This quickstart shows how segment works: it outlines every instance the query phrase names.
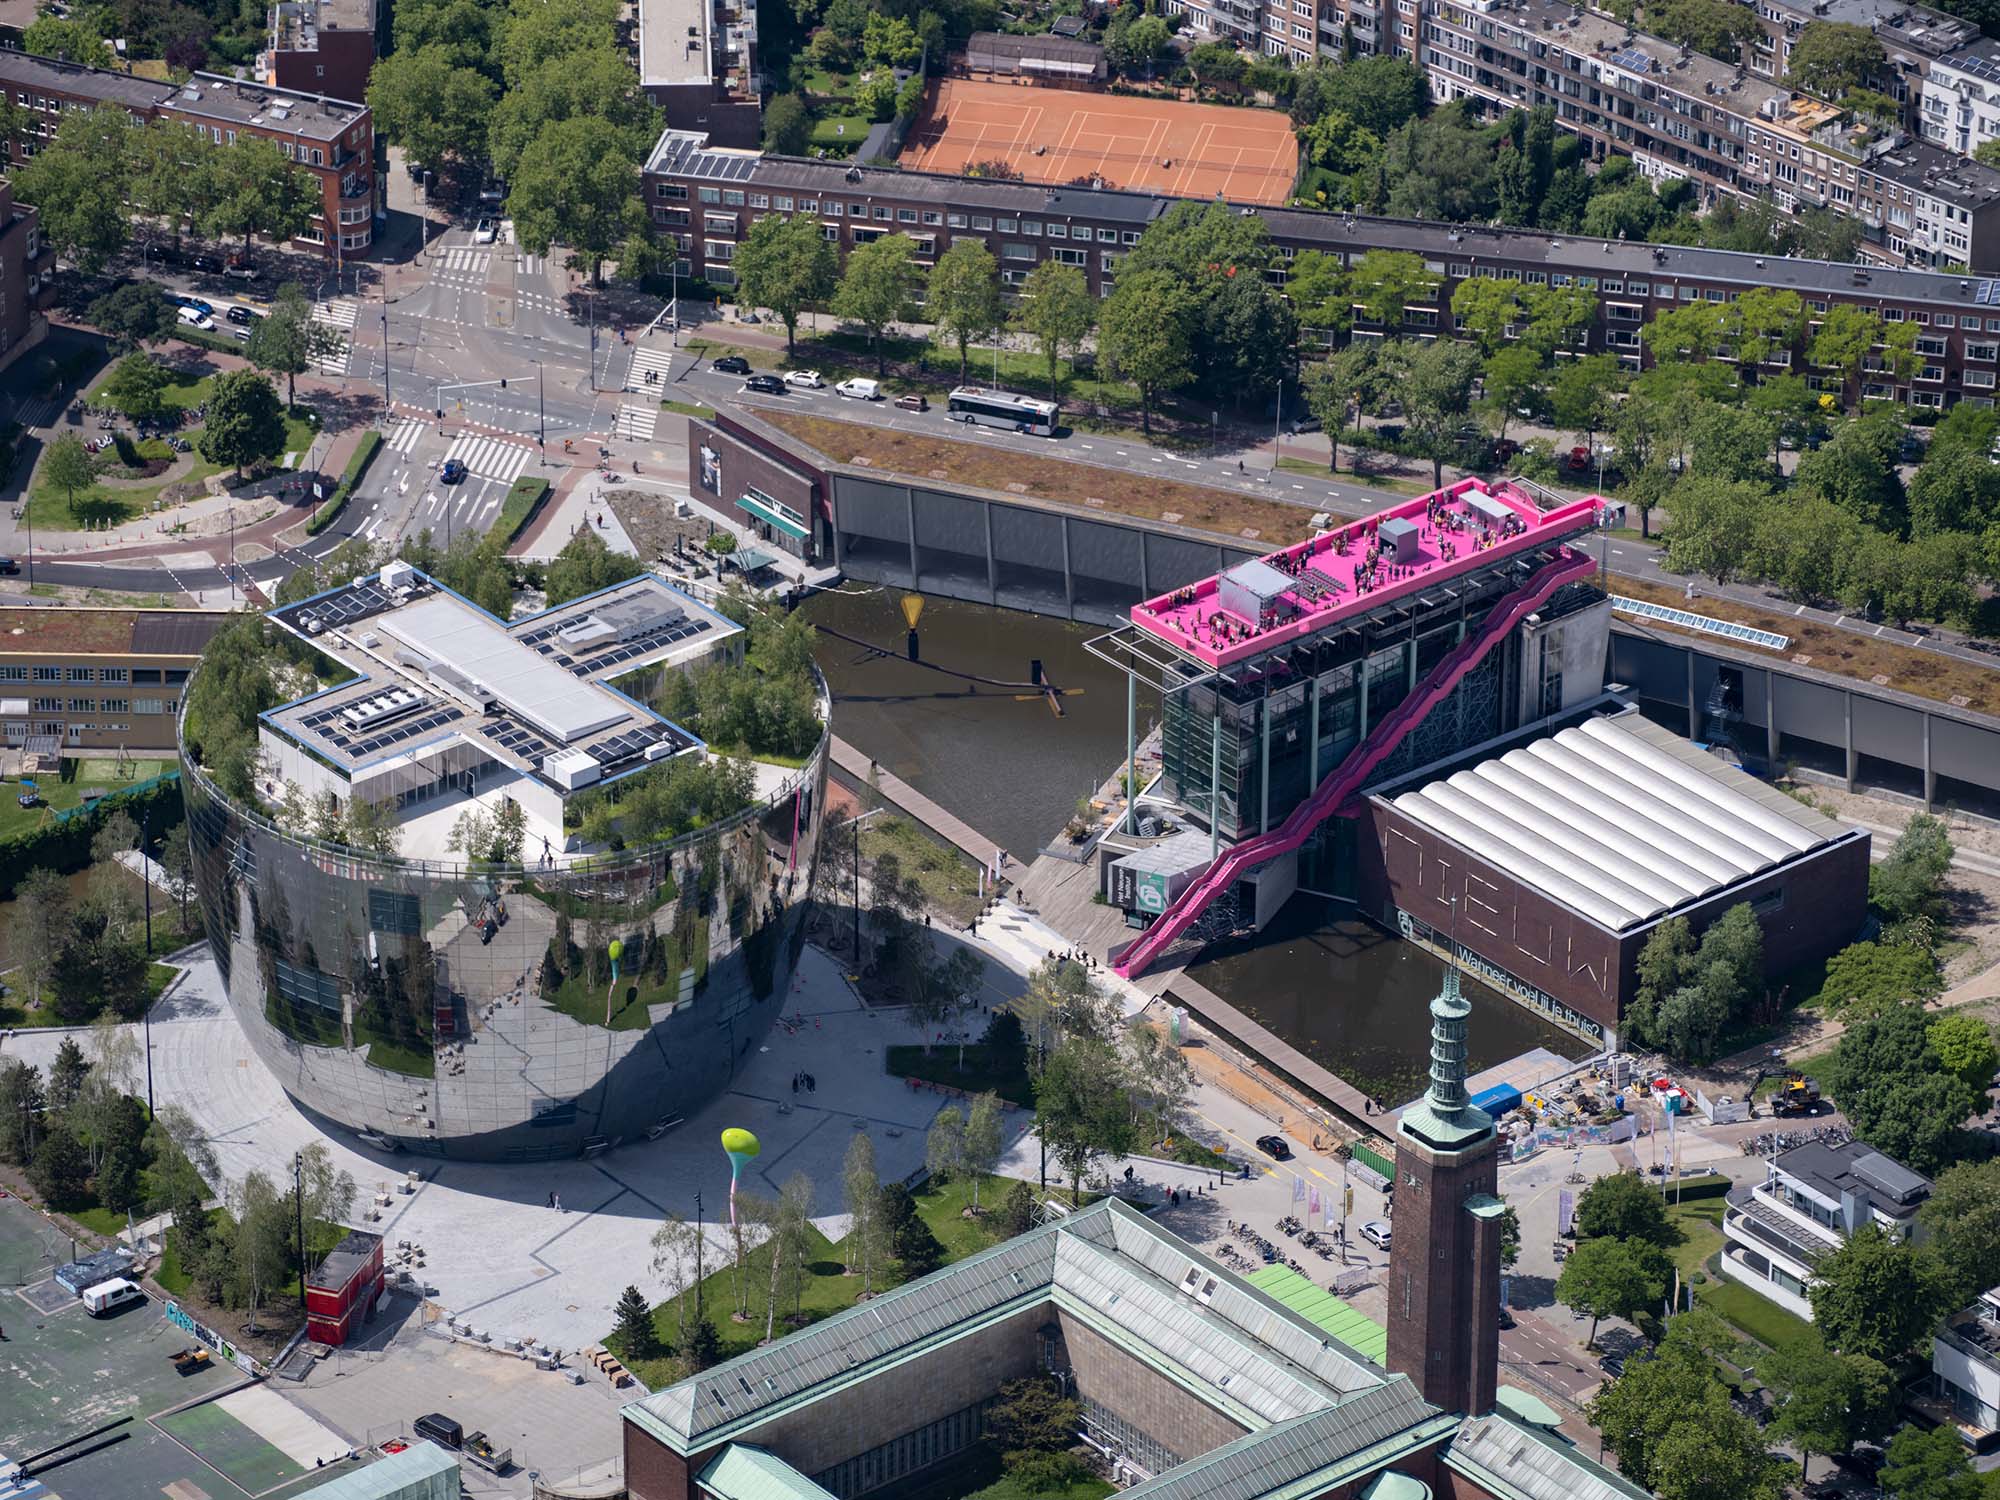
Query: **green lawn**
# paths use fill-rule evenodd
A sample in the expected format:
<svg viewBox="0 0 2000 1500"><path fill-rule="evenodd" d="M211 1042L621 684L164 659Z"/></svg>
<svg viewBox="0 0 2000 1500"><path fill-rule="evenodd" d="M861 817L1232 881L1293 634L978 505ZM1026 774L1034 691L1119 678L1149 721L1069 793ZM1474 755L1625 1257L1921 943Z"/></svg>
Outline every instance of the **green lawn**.
<svg viewBox="0 0 2000 1500"><path fill-rule="evenodd" d="M661 401L662 408L682 415L706 421L713 421L715 414L712 408L695 403L671 399Z"/></svg>
<svg viewBox="0 0 2000 1500"><path fill-rule="evenodd" d="M905 877L914 876L922 886L928 905L962 924L975 918L981 908L978 868L963 853L932 838L912 820L895 816L880 816L861 826L862 857L871 866L885 854L894 854Z"/></svg>
<svg viewBox="0 0 2000 1500"><path fill-rule="evenodd" d="M964 1068L959 1067L960 1048L939 1044L928 1057L919 1045L903 1045L888 1047L886 1069L893 1076L915 1078L976 1094L991 1091L1011 1102L1033 1108L1032 1085L1022 1061L1017 1056L1002 1067L983 1044L972 1044L963 1048Z"/></svg>
<svg viewBox="0 0 2000 1500"><path fill-rule="evenodd" d="M203 460L197 447L192 455L194 464L190 472L149 485L111 486L99 482L71 497L37 481L26 499L24 522L50 531L80 529L84 522L117 524L146 515L164 488L176 484L195 485L228 467ZM171 384L162 393L167 405L187 410L205 402L213 386L213 376ZM286 435L281 453L305 454L319 430L297 410L286 412ZM164 457L172 453L159 439L139 443L139 452ZM182 426L178 435L195 445L202 428ZM98 401L103 382L86 394L86 400Z"/></svg>
<svg viewBox="0 0 2000 1500"><path fill-rule="evenodd" d="M36 793L46 805L23 809L17 800L24 790L18 782L0 783L0 838L34 830L60 810L81 806L85 789L110 792L142 782L176 767L173 759L135 759L129 763L129 775L115 775L115 761L80 762L66 759L59 777L36 777Z"/></svg>
<svg viewBox="0 0 2000 1500"><path fill-rule="evenodd" d="M66 1216L82 1226L108 1238L114 1238L125 1230L127 1221L125 1215L97 1205L84 1209L68 1211Z"/></svg>
<svg viewBox="0 0 2000 1500"><path fill-rule="evenodd" d="M1683 1243L1669 1251L1685 1282L1710 1256L1722 1250L1724 1239L1720 1226L1726 1204L1723 1198L1711 1198L1667 1205L1668 1220L1679 1227L1684 1236Z"/></svg>
<svg viewBox="0 0 2000 1500"><path fill-rule="evenodd" d="M699 1294L704 1312L718 1332L723 1360L754 1349L764 1339L764 1296L769 1284L769 1255L752 1250L745 1258L745 1274L751 1284L752 1322L736 1323L729 1316L735 1300L733 1265L726 1264L703 1278ZM835 1246L814 1232L809 1270L795 1313L781 1305L773 1336L779 1337L855 1305L863 1288L860 1275L848 1276ZM948 1264L997 1243L1000 1233L987 1227L991 1220L970 1221L961 1215L972 1199L970 1182L956 1182L912 1195L918 1212L944 1247ZM635 1375L655 1389L677 1378L675 1360L625 1360ZM678 1322L673 1303L662 1303L653 1310L654 1325L668 1342L677 1336ZM1006 1179L990 1176L981 1182L981 1207L995 1209L1012 1183ZM880 1293L903 1279L892 1261L876 1270L873 1289ZM617 1340L607 1338L607 1346L624 1359Z"/></svg>
<svg viewBox="0 0 2000 1500"><path fill-rule="evenodd" d="M1694 1288L1697 1298L1745 1334L1770 1347L1776 1347L1796 1341L1810 1333L1811 1325L1741 1284L1711 1271L1709 1282Z"/></svg>
<svg viewBox="0 0 2000 1500"><path fill-rule="evenodd" d="M854 114L836 114L823 117L814 121L811 139L813 145L825 147L858 148L872 127L872 122L865 117Z"/></svg>

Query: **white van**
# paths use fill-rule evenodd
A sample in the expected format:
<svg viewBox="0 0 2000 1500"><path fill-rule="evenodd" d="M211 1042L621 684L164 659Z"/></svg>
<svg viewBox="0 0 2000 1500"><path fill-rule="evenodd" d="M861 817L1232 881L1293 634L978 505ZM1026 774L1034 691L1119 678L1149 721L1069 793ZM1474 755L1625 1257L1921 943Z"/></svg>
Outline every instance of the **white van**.
<svg viewBox="0 0 2000 1500"><path fill-rule="evenodd" d="M874 401L881 399L881 387L875 379L853 377L839 382L835 388L841 397Z"/></svg>
<svg viewBox="0 0 2000 1500"><path fill-rule="evenodd" d="M88 1313L96 1317L104 1316L127 1304L144 1300L145 1294L139 1286L127 1279L115 1278L87 1288L82 1295L82 1301Z"/></svg>

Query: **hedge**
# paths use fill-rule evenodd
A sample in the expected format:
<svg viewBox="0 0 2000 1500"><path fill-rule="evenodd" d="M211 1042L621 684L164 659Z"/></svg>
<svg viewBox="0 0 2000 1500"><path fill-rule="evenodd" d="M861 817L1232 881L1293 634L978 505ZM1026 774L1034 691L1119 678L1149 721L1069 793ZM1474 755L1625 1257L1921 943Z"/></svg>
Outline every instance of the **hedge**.
<svg viewBox="0 0 2000 1500"><path fill-rule="evenodd" d="M88 868L92 861L92 841L106 814L115 809L125 810L137 822L147 822L152 837L159 837L183 820L184 810L179 774L172 771L144 791L110 792L88 810L0 840L0 894L11 899L20 881L35 868L49 868L62 875Z"/></svg>
<svg viewBox="0 0 2000 1500"><path fill-rule="evenodd" d="M178 324L172 336L186 342L220 352L243 356L246 346L245 342L233 336L199 329L187 324Z"/></svg>
<svg viewBox="0 0 2000 1500"><path fill-rule="evenodd" d="M550 493L551 486L547 479L539 476L522 476L513 482L492 529L503 548L512 543L533 516Z"/></svg>
<svg viewBox="0 0 2000 1500"><path fill-rule="evenodd" d="M308 534L316 534L332 522L342 510L382 443L382 434L371 428L363 436L340 481L332 495L318 507L306 527Z"/></svg>

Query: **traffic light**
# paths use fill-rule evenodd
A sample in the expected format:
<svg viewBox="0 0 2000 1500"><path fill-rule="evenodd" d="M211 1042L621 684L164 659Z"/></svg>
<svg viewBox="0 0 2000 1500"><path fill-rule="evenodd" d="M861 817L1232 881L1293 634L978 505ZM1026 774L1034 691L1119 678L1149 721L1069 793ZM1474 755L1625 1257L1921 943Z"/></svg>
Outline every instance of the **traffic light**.
<svg viewBox="0 0 2000 1500"><path fill-rule="evenodd" d="M437 419L442 420L445 414L443 409L440 407L435 409L435 415Z"/></svg>
<svg viewBox="0 0 2000 1500"><path fill-rule="evenodd" d="M501 378L499 383L502 390L506 390L508 387L508 379L504 377Z"/></svg>

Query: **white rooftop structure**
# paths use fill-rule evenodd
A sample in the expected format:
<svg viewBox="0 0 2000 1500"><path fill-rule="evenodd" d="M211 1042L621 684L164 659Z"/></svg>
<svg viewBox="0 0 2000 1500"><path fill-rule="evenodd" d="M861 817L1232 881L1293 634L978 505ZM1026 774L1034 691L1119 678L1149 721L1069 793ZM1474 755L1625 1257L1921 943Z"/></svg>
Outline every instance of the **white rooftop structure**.
<svg viewBox="0 0 2000 1500"><path fill-rule="evenodd" d="M1629 929L1856 833L1631 712L1586 722L1391 799L1397 812L1612 931Z"/></svg>

